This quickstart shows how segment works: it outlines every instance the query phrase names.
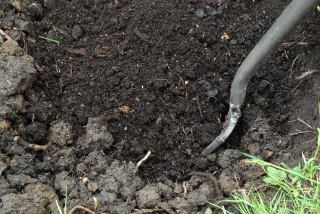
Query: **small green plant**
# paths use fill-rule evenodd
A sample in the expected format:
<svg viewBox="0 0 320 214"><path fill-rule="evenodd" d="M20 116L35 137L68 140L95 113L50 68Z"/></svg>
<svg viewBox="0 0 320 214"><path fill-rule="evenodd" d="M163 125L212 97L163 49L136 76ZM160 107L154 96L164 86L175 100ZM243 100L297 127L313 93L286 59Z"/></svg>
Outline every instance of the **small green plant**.
<svg viewBox="0 0 320 214"><path fill-rule="evenodd" d="M60 44L60 41L55 39L49 38L50 37L39 36L39 38L43 39L49 42L55 43L56 44ZM56 35L59 35L58 30L59 29L54 26L56 25L52 25L52 32L53 30ZM61 35L60 38L62 38Z"/></svg>
<svg viewBox="0 0 320 214"><path fill-rule="evenodd" d="M288 52L285 50L284 49L284 53L282 55L284 58L288 60L289 58Z"/></svg>
<svg viewBox="0 0 320 214"><path fill-rule="evenodd" d="M47 37L41 36L39 36L40 39L44 39L45 40L56 44L60 44L60 41Z"/></svg>
<svg viewBox="0 0 320 214"><path fill-rule="evenodd" d="M267 175L263 179L269 189L267 192L260 192L253 188L248 191L244 190L236 192L232 195L234 199L222 201L223 202L231 203L241 214L320 214L320 165L317 161L320 147L320 127L318 130L317 146L313 156L308 159L302 154L302 163L292 168L284 164L277 165L261 160L254 156L246 154L244 155L250 158L249 162L257 164L263 167ZM233 214L224 207L217 204L208 203L217 208L225 214ZM320 112L320 103L318 106Z"/></svg>
<svg viewBox="0 0 320 214"><path fill-rule="evenodd" d="M316 9L320 12L320 5L317 5Z"/></svg>
<svg viewBox="0 0 320 214"><path fill-rule="evenodd" d="M61 214L67 214L68 210L67 207L68 203L67 186L66 189L64 201L64 205L63 209L60 205L58 200L55 200L56 206L58 210L58 213Z"/></svg>

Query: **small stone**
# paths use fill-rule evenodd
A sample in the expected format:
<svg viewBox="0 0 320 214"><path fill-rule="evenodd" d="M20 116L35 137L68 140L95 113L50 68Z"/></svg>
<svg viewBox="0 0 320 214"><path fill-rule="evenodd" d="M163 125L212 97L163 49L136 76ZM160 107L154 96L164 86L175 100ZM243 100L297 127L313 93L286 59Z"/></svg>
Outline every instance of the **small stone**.
<svg viewBox="0 0 320 214"><path fill-rule="evenodd" d="M199 9L194 12L194 13L197 17L201 19L205 17L206 15L204 11L205 10Z"/></svg>
<svg viewBox="0 0 320 214"><path fill-rule="evenodd" d="M213 89L215 90L210 90L206 92L206 95L210 98L214 98L218 93L217 89Z"/></svg>
<svg viewBox="0 0 320 214"><path fill-rule="evenodd" d="M77 40L82 36L83 32L80 26L78 25L74 25L72 31L72 35L73 39Z"/></svg>
<svg viewBox="0 0 320 214"><path fill-rule="evenodd" d="M83 184L87 184L89 181L90 180L86 177L82 179Z"/></svg>

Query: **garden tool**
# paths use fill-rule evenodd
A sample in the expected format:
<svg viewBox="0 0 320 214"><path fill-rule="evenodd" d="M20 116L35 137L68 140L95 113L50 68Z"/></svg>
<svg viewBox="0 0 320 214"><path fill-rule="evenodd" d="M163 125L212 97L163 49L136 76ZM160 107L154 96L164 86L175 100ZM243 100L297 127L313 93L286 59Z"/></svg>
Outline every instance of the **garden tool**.
<svg viewBox="0 0 320 214"><path fill-rule="evenodd" d="M220 135L206 147L202 153L203 156L210 154L223 144L233 131L241 115L241 106L243 105L248 84L254 74L257 73L258 69L265 59L276 49L277 49L281 42L306 14L311 12L319 2L319 0L292 0L268 31L264 35L240 66L235 76L231 86L229 110L223 125L223 129Z"/></svg>

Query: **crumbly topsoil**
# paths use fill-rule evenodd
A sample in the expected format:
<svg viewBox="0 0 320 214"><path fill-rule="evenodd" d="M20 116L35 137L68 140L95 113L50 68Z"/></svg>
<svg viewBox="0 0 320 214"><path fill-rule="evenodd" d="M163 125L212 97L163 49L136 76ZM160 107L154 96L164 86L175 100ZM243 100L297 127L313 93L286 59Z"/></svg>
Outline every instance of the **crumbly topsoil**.
<svg viewBox="0 0 320 214"><path fill-rule="evenodd" d="M233 190L249 186L252 178L262 176L263 172L258 166L245 164L242 152L250 153L266 160L277 161L297 160L305 145L293 138L301 132L311 137L315 136L312 131L306 132L291 123L307 113L311 126L317 120L316 111L300 112L295 109L304 107L298 101L310 94L313 100L318 100L317 86L319 75L315 72L301 79L297 78L303 73L320 67L319 48L319 13L315 11L303 21L274 54L268 58L250 83L242 117L236 129L225 145L206 158L200 156L201 151L220 133L229 102L229 90L234 74L249 52L289 2L274 0L246 1L236 0L171 1L142 0L138 1L122 0L58 0L30 1L6 0L0 2L0 27L9 37L0 35L0 213L56 213L54 199L63 199L67 187L70 206L82 205L99 213L142 213L143 209L153 209L154 213L195 213L207 207L206 201L215 201L228 197ZM149 151L151 155L137 168L137 164Z"/></svg>

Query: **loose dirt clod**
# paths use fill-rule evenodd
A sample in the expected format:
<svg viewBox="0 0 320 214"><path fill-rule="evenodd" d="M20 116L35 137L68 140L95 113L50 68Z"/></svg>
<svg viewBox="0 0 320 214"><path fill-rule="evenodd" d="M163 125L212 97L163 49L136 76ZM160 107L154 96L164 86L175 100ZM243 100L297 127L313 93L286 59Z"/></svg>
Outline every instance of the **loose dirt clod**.
<svg viewBox="0 0 320 214"><path fill-rule="evenodd" d="M19 56L11 56L0 52L0 98L2 98L21 93L27 89L31 86L35 78L36 69L33 66L33 58L27 55Z"/></svg>
<svg viewBox="0 0 320 214"><path fill-rule="evenodd" d="M136 193L137 195L137 204L139 208L152 208L156 206L159 201L160 203L161 196L157 187L152 185L147 185L141 190Z"/></svg>
<svg viewBox="0 0 320 214"><path fill-rule="evenodd" d="M223 170L221 174L219 176L219 182L221 190L224 194L229 195L235 190L239 187L239 186L236 180L235 181L236 175L228 170Z"/></svg>
<svg viewBox="0 0 320 214"><path fill-rule="evenodd" d="M18 213L31 214L47 214L50 209L49 207L52 202L53 205L54 200L58 198L52 187L39 183L35 184L31 184L27 185L24 189L24 194L17 194L13 193L7 194L1 197L2 204L1 213L6 214Z"/></svg>
<svg viewBox="0 0 320 214"><path fill-rule="evenodd" d="M222 168L226 168L237 161L242 155L240 151L239 150L227 149L226 148L218 157L218 161L217 159L219 166L221 166Z"/></svg>
<svg viewBox="0 0 320 214"><path fill-rule="evenodd" d="M109 149L114 142L114 139L112 135L109 131L109 127L104 117L100 116L100 117L89 118L88 121L86 128L86 135L79 138L77 142L78 145L82 148L103 149Z"/></svg>
<svg viewBox="0 0 320 214"><path fill-rule="evenodd" d="M73 137L72 128L71 124L68 123L63 121L56 121L51 124L49 136L49 142L56 144L60 146L65 146L73 143Z"/></svg>

